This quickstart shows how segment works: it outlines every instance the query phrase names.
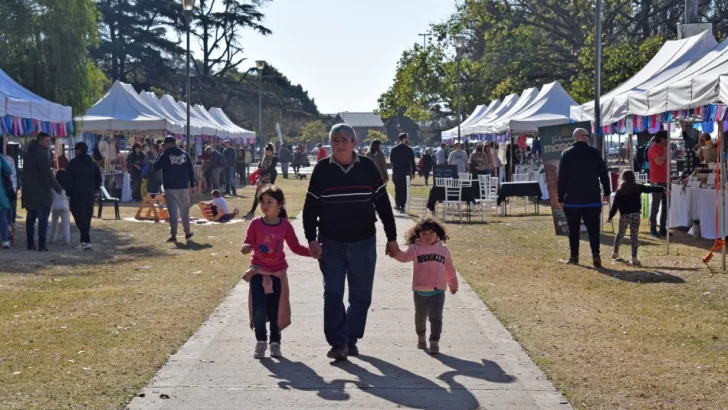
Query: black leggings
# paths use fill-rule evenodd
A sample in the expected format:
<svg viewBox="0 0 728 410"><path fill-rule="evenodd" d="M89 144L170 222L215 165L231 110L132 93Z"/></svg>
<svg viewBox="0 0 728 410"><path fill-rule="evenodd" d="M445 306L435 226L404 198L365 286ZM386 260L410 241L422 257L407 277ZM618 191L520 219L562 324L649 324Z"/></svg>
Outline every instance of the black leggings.
<svg viewBox="0 0 728 410"><path fill-rule="evenodd" d="M281 333L277 323L280 299L281 295L281 282L279 278L272 276L270 277L273 283L273 294L266 294L263 285L263 275L257 274L251 278L250 287L252 303L253 319L254 328L257 341L267 341L268 337L266 326L266 322L270 321L270 343L276 342L280 344L281 338Z"/></svg>

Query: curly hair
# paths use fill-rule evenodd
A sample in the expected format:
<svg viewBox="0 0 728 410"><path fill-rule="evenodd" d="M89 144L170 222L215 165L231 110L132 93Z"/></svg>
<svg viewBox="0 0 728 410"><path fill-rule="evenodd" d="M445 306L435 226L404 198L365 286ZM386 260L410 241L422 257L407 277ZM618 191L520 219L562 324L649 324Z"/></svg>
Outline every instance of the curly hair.
<svg viewBox="0 0 728 410"><path fill-rule="evenodd" d="M435 232L439 240L444 242L449 239L445 226L438 220L434 218L422 218L406 233L406 243L409 245L416 243L419 239L419 234L424 231L431 231Z"/></svg>

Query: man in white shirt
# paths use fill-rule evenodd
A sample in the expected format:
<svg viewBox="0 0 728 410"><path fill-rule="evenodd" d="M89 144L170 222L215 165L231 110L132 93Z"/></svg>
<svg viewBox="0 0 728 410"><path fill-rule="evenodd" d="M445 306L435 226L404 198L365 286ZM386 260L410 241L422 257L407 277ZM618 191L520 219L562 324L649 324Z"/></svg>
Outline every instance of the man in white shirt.
<svg viewBox="0 0 728 410"><path fill-rule="evenodd" d="M440 147L436 152L435 157L436 161L436 165L447 165L447 147L445 143L442 143Z"/></svg>
<svg viewBox="0 0 728 410"><path fill-rule="evenodd" d="M448 162L449 165L456 165L459 173L464 173L468 172L468 158L467 153L463 151L460 143L455 143L455 150L450 155Z"/></svg>

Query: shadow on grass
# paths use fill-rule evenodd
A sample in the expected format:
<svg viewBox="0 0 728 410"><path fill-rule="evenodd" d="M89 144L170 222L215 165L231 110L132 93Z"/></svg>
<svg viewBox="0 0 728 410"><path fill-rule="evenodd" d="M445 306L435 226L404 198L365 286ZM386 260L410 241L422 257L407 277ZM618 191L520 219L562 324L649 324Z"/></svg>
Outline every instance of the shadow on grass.
<svg viewBox="0 0 728 410"><path fill-rule="evenodd" d="M356 386L357 382L350 380L334 380L327 382L311 368L305 364L300 362L293 362L285 358L282 358L277 361L270 359L265 359L261 360L261 364L267 368L273 375L271 377L279 379L278 385L281 390L288 390L292 389L304 391L316 391L318 396L323 399L331 401L342 401L349 400L350 396L345 390L346 382Z"/></svg>
<svg viewBox="0 0 728 410"><path fill-rule="evenodd" d="M682 284L686 283L684 279L665 272L654 270L622 271L612 270L607 268L596 269L601 274L610 276L621 281L639 283L661 283Z"/></svg>
<svg viewBox="0 0 728 410"><path fill-rule="evenodd" d="M212 248L213 246L209 244L201 244L192 240L186 242L178 242L175 244L177 249L184 250L199 251Z"/></svg>

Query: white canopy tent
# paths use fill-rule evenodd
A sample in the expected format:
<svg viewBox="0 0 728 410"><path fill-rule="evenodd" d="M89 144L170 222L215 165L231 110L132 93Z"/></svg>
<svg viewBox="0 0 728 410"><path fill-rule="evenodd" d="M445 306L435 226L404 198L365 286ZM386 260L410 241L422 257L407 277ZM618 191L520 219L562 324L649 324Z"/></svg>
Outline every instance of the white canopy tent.
<svg viewBox="0 0 728 410"><path fill-rule="evenodd" d="M465 127L461 132L464 135L469 135L476 134L476 128L482 124L486 124L500 117L516 105L520 99L519 95L514 93L506 96L502 102L484 115L481 119Z"/></svg>
<svg viewBox="0 0 728 410"><path fill-rule="evenodd" d="M462 136L462 129L468 125L482 118L483 114L487 112L491 106L495 104L496 102L500 103L500 100L492 101L490 106L482 105L478 105L468 118L465 119L460 125L460 131ZM443 131L441 135L443 140L450 140L454 138L458 135L458 127L455 127L449 130Z"/></svg>
<svg viewBox="0 0 728 410"><path fill-rule="evenodd" d="M725 91L728 85L724 85L728 74L728 40L725 40L703 57L685 70L644 92L629 96L628 114L645 116L659 114L666 112L693 108L712 103L728 103L728 95Z"/></svg>
<svg viewBox="0 0 728 410"><path fill-rule="evenodd" d="M79 125L79 131L84 132L132 131L141 132L160 132L167 131L173 133L183 133L183 127L181 123L166 118L141 100L138 94L127 84L116 81L107 94L92 107L82 116L77 118Z"/></svg>
<svg viewBox="0 0 728 410"><path fill-rule="evenodd" d="M496 123L509 119L531 104L539 94L539 89L534 87L524 90L517 102L509 110L498 117L494 117L489 121L483 121L473 127L474 134L494 134L493 127Z"/></svg>
<svg viewBox="0 0 728 410"><path fill-rule="evenodd" d="M628 99L630 95L640 93L653 87L678 74L706 55L716 46L717 42L711 33L707 31L698 35L679 40L667 41L654 57L637 73L619 86L600 98L601 116L601 124L606 125L613 124L628 115ZM592 121L594 117L594 100L584 104L571 106L570 117L576 121Z"/></svg>
<svg viewBox="0 0 728 410"><path fill-rule="evenodd" d="M237 133L240 137L247 138L255 138L256 136L255 132L247 130L239 126L232 121L225 113L221 108L213 107L207 112L220 123L229 127Z"/></svg>
<svg viewBox="0 0 728 410"><path fill-rule="evenodd" d="M154 93L150 92L141 92L139 95L147 104L153 107L163 114L167 118L183 124L185 128L184 134L186 132L186 115L181 115L179 111L170 111ZM204 135L203 130L204 124L200 124L193 118L191 118L190 125L190 131L191 135Z"/></svg>
<svg viewBox="0 0 728 410"><path fill-rule="evenodd" d="M72 121L72 111L71 107L51 102L37 95L23 87L14 80L0 68L0 117L9 116L26 119L32 119L43 122L60 123L66 123Z"/></svg>
<svg viewBox="0 0 728 410"><path fill-rule="evenodd" d="M558 81L543 86L541 91L534 99L531 103L509 117L495 122L491 124L489 133L498 134L502 134L507 132L523 134L528 133L537 133L539 127L564 124L569 123L569 107L576 103L573 99L563 88Z"/></svg>
<svg viewBox="0 0 728 410"><path fill-rule="evenodd" d="M187 119L186 109L179 105L175 99L168 95L164 95L160 100L163 107L173 116L186 124L186 117ZM214 126L199 118L191 112L190 119L191 127L193 123L200 128L201 135L208 135L210 136L217 135L218 131Z"/></svg>
<svg viewBox="0 0 728 410"><path fill-rule="evenodd" d="M238 136L227 126L220 123L215 119L211 116L204 106L200 105L194 105L191 110L194 111L201 117L211 124L212 124L220 130L219 136L223 138L233 138Z"/></svg>

